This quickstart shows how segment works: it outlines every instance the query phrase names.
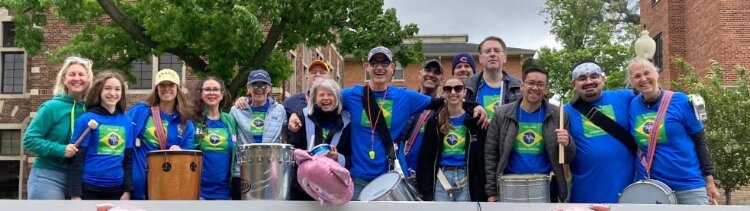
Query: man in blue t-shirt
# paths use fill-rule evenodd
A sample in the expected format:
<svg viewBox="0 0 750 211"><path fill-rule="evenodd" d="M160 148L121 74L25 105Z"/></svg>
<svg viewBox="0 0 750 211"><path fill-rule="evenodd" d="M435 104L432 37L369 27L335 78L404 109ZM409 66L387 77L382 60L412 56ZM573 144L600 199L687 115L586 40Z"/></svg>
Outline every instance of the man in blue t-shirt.
<svg viewBox="0 0 750 211"><path fill-rule="evenodd" d="M565 162L569 163L575 155L575 144L570 141L568 133L564 128L559 128L559 108L547 102L546 97L548 90L548 73L544 69L537 67L531 67L524 70L522 78L524 82L521 88L522 99L510 103L502 106L497 109L489 127L485 143L485 160L486 182L484 189L488 196L487 201L492 202L504 199L508 199L498 189L497 179L505 175L531 175L536 174L549 175L551 171L556 175L552 189L554 198L550 201L565 202L568 195L568 188L564 173L564 167L559 161L559 149L561 144L565 151ZM545 192L540 193L529 190L529 199L550 194Z"/></svg>
<svg viewBox="0 0 750 211"><path fill-rule="evenodd" d="M611 91L604 91L605 76L600 66L591 60L584 60L575 65L572 75L572 84L576 93L576 99L564 106L569 122L569 132L576 145L576 155L571 165L572 185L569 202L574 203L618 203L618 194L622 192L625 187L633 182L635 166L634 154L619 140L596 125L571 105L576 100L582 100L596 108L602 113L613 120L627 131L631 128L629 122L628 106L634 95L632 90L626 89Z"/></svg>
<svg viewBox="0 0 750 211"><path fill-rule="evenodd" d="M465 81L465 86L467 90L466 99L467 100L476 102L483 106L489 118L492 118L495 109L501 105L516 101L521 97L520 87L522 82L517 78L508 74L503 70L503 66L507 59L507 47L502 39L494 36L486 37L478 46L479 56L479 60L485 69L481 72L473 75Z"/></svg>
<svg viewBox="0 0 750 211"><path fill-rule="evenodd" d="M403 171L406 177L411 179L415 179L416 172L418 161L419 149L420 149L424 132L424 126L428 116L434 111L430 110L426 110L418 114L411 116L408 122L410 123L399 135L399 137L395 139L399 142L400 153L403 153L404 159L400 160ZM444 69L441 63L437 60L426 60L422 65L422 69L419 70L420 87L418 91L423 94L432 97L436 97L437 95L439 86L442 81Z"/></svg>

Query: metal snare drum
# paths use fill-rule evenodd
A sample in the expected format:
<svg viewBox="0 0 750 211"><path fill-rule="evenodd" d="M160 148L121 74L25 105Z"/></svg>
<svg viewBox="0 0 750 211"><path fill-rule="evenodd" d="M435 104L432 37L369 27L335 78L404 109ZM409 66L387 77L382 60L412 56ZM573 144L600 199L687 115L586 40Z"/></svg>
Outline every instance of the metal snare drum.
<svg viewBox="0 0 750 211"><path fill-rule="evenodd" d="M415 189L409 185L403 177L399 173L393 172L388 172L378 177L369 183L361 192L359 196L359 201L418 201L419 199L415 193Z"/></svg>
<svg viewBox="0 0 750 211"><path fill-rule="evenodd" d="M517 174L500 175L497 180L498 188L498 202L525 202L548 203L550 202L549 188L550 184L550 176L542 174L525 174L521 175Z"/></svg>
<svg viewBox="0 0 750 211"><path fill-rule="evenodd" d="M239 154L241 185L241 194L243 200L255 200L259 199L274 200L288 200L291 181L292 168L295 164L292 145L287 144L267 143L258 143L256 144L246 144L239 147Z"/></svg>
<svg viewBox="0 0 750 211"><path fill-rule="evenodd" d="M673 190L664 183L660 181L652 179L644 179L631 184L625 188L619 197L619 203L642 204L677 204L677 199Z"/></svg>
<svg viewBox="0 0 750 211"><path fill-rule="evenodd" d="M319 155L323 156L327 154L327 153L331 151L332 147L330 144L320 144L318 145L317 145L310 150L310 153L314 156L319 156Z"/></svg>

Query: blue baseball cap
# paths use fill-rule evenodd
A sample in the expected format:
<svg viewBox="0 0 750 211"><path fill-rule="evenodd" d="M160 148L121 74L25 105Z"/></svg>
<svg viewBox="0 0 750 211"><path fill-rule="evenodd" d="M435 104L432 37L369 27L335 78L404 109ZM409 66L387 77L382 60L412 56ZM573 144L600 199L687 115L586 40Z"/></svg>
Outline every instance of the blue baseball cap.
<svg viewBox="0 0 750 211"><path fill-rule="evenodd" d="M266 71L262 69L257 69L259 70L254 70L249 73L247 80L247 84L251 84L257 82L263 82L269 84L271 84L271 80L270 76L267 71Z"/></svg>

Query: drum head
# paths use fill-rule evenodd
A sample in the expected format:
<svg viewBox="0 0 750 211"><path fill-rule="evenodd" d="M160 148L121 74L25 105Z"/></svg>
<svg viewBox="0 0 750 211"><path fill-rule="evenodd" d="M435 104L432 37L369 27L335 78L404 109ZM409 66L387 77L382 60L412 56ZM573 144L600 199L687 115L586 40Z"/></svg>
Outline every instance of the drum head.
<svg viewBox="0 0 750 211"><path fill-rule="evenodd" d="M395 188L399 183L402 177L398 173L390 172L382 175L378 177L369 183L361 192L359 198L360 201L371 201L376 199L382 196Z"/></svg>
<svg viewBox="0 0 750 211"><path fill-rule="evenodd" d="M619 203L642 204L672 204L674 203L670 197L672 193L667 191L658 184L646 181L640 181L627 186L624 190L619 199Z"/></svg>
<svg viewBox="0 0 750 211"><path fill-rule="evenodd" d="M149 156L159 154L175 154L173 155L181 154L198 155L202 155L202 152L198 150L153 150L155 151L151 151L147 152L147 156Z"/></svg>

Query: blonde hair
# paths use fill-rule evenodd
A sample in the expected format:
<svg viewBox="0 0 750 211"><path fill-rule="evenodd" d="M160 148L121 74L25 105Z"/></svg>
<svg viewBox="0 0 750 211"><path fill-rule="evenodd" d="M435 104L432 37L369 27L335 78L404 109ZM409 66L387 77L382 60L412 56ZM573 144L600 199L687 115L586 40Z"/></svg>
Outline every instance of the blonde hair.
<svg viewBox="0 0 750 211"><path fill-rule="evenodd" d="M308 110L311 116L313 113L313 107L315 103L317 97L317 93L320 88L324 88L330 90L333 94L336 101L336 114L340 114L342 109L340 92L341 90L340 86L333 80L329 78L317 78L313 83L310 89L310 94L308 102Z"/></svg>
<svg viewBox="0 0 750 211"><path fill-rule="evenodd" d="M53 95L65 95L69 94L67 88L64 83L65 77L71 65L77 64L83 66L87 71L87 78L89 86L87 88L85 95L88 91L93 80L94 75L92 68L93 62L88 59L76 56L71 56L66 58L61 69L59 71L56 78L56 83L53 91Z"/></svg>

